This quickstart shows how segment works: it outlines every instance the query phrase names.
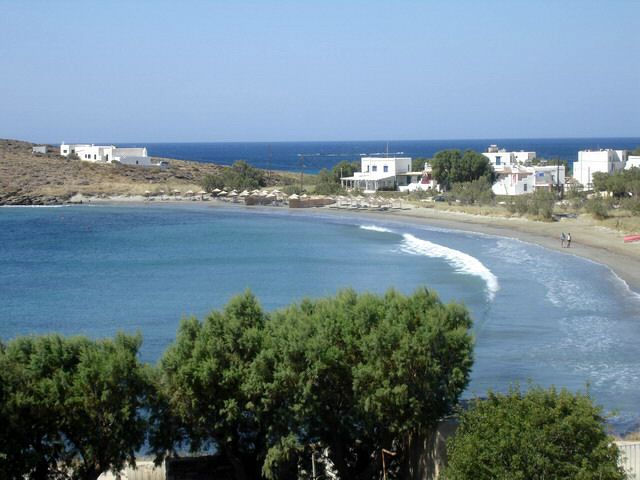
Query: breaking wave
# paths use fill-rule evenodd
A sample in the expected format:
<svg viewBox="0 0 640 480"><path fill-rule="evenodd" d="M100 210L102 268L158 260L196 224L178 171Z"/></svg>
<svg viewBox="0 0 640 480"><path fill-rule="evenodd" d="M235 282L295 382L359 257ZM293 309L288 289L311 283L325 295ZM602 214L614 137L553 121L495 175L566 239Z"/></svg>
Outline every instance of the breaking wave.
<svg viewBox="0 0 640 480"><path fill-rule="evenodd" d="M361 224L360 229L384 233L394 233L392 230L374 225L362 225Z"/></svg>
<svg viewBox="0 0 640 480"><path fill-rule="evenodd" d="M488 294L491 301L494 298L496 293L500 288L497 277L485 266L476 258L460 251L456 250L418 238L406 232L403 236L402 252L413 254L422 255L434 258L441 258L447 261L458 273L479 276L486 282Z"/></svg>

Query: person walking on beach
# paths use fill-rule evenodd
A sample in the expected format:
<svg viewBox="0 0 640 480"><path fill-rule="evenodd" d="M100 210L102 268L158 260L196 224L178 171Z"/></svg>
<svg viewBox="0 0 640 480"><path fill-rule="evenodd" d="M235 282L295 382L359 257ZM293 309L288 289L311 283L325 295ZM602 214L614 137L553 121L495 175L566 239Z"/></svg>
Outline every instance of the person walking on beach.
<svg viewBox="0 0 640 480"><path fill-rule="evenodd" d="M561 239L561 245L563 249L565 246L565 241L566 239L565 234L566 233L562 232L560 237Z"/></svg>
<svg viewBox="0 0 640 480"><path fill-rule="evenodd" d="M568 233L566 239L566 247L569 248L570 248L571 240L571 235L572 234Z"/></svg>

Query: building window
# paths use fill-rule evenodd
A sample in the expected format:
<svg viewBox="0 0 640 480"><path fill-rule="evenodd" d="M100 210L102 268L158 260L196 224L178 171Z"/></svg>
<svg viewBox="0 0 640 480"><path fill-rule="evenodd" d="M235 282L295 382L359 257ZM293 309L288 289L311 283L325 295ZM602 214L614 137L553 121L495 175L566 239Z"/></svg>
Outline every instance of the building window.
<svg viewBox="0 0 640 480"><path fill-rule="evenodd" d="M377 172L377 166L375 165L373 166L372 167L372 172Z"/></svg>
<svg viewBox="0 0 640 480"><path fill-rule="evenodd" d="M386 172L388 172L388 166L386 165L383 166L383 171Z"/></svg>
<svg viewBox="0 0 640 480"><path fill-rule="evenodd" d="M524 187L524 192L527 192L527 185L525 182Z"/></svg>
<svg viewBox="0 0 640 480"><path fill-rule="evenodd" d="M94 156L94 160L97 159L97 155L95 153Z"/></svg>
<svg viewBox="0 0 640 480"><path fill-rule="evenodd" d="M496 165L501 165L501 157L499 156L494 157L496 158Z"/></svg>

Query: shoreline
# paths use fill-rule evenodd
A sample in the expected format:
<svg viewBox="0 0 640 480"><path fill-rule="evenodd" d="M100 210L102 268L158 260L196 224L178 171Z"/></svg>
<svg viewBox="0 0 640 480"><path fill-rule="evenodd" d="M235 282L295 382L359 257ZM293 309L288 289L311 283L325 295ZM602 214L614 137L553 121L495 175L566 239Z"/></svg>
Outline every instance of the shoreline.
<svg viewBox="0 0 640 480"><path fill-rule="evenodd" d="M640 295L640 242L627 244L623 243L623 234L594 224L587 219L565 219L555 222L539 222L518 217L514 218L485 216L430 208L414 208L399 210L378 211L323 207L291 209L285 206L247 206L241 203L231 203L214 200L200 201L173 199L150 201L142 197L114 196L106 198L84 198L82 203L69 203L64 205L105 205L122 206L127 205L138 206L142 205L157 206L168 205L177 206L181 205L228 209L239 208L251 211L268 211L310 215L340 215L369 220L390 221L410 224L435 226L449 229L515 239L555 251L577 256L593 262L607 266L615 275L623 281L631 292ZM572 232L572 243L570 248L561 248L559 235L563 232Z"/></svg>

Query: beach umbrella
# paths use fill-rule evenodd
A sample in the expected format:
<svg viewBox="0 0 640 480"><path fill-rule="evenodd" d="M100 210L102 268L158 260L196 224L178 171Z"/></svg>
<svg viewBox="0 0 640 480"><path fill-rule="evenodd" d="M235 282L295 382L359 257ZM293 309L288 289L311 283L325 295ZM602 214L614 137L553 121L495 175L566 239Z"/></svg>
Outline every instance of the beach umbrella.
<svg viewBox="0 0 640 480"><path fill-rule="evenodd" d="M208 192L202 190L199 192L197 193L201 196L201 200L203 200L203 196Z"/></svg>
<svg viewBox="0 0 640 480"><path fill-rule="evenodd" d="M186 193L186 195L192 195L195 193L191 190L188 190Z"/></svg>
<svg viewBox="0 0 640 480"><path fill-rule="evenodd" d="M235 197L239 196L238 195L237 191L234 190L228 194L228 196Z"/></svg>
<svg viewBox="0 0 640 480"><path fill-rule="evenodd" d="M174 197L181 193L179 190L175 189L173 191Z"/></svg>
<svg viewBox="0 0 640 480"><path fill-rule="evenodd" d="M215 188L212 192L212 193L217 194L221 192L221 190L217 188Z"/></svg>
<svg viewBox="0 0 640 480"><path fill-rule="evenodd" d="M255 189L250 193L253 195L259 195L261 193L260 190L256 189Z"/></svg>
<svg viewBox="0 0 640 480"><path fill-rule="evenodd" d="M151 193L149 190L145 190L144 194L148 197Z"/></svg>
<svg viewBox="0 0 640 480"><path fill-rule="evenodd" d="M220 191L218 194L219 197L225 196L229 194L227 192L223 190L224 191Z"/></svg>
<svg viewBox="0 0 640 480"><path fill-rule="evenodd" d="M308 198L308 195L307 194L303 194L300 198L304 199Z"/></svg>
<svg viewBox="0 0 640 480"><path fill-rule="evenodd" d="M274 193L272 194L276 195L283 193L277 189L273 189L271 193Z"/></svg>
<svg viewBox="0 0 640 480"><path fill-rule="evenodd" d="M296 194L295 193L288 197L289 200L296 200L301 198Z"/></svg>
<svg viewBox="0 0 640 480"><path fill-rule="evenodd" d="M241 197L245 197L250 195L250 193L246 190L242 191L239 195Z"/></svg>

